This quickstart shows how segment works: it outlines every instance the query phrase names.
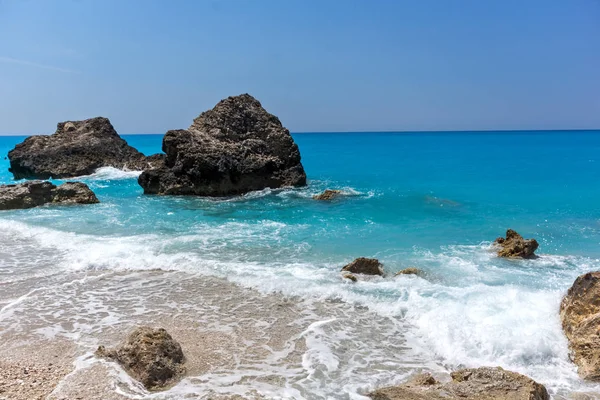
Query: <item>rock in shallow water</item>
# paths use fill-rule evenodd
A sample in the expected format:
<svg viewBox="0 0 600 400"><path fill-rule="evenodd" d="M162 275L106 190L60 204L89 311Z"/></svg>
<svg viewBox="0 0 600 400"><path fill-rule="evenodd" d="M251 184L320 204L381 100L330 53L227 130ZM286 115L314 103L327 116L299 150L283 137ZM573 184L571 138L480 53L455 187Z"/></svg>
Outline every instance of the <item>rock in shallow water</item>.
<svg viewBox="0 0 600 400"><path fill-rule="evenodd" d="M58 186L46 181L31 181L12 185L4 185L0 186L0 210L19 209L25 209L40 206L48 203L69 204L90 204L99 203L99 201L93 192L88 186L83 183L77 182L68 182Z"/></svg>
<svg viewBox="0 0 600 400"><path fill-rule="evenodd" d="M421 277L425 275L424 271L421 270L415 267L408 267L396 273L395 276L408 275L415 275Z"/></svg>
<svg viewBox="0 0 600 400"><path fill-rule="evenodd" d="M147 194L219 196L235 195L268 188L275 188L306 185L306 176L301 161L300 152L289 132L281 123L277 117L267 112L258 101L248 94L223 99L212 109L201 113L187 130L176 130L168 131L163 140L163 147L166 157L162 166L144 171L137 180Z"/></svg>
<svg viewBox="0 0 600 400"><path fill-rule="evenodd" d="M498 237L493 244L500 246L500 250L497 253L499 257L514 258L524 258L528 259L537 257L534 253L537 249L539 245L535 239L525 239L515 231L509 228L506 233L506 238Z"/></svg>
<svg viewBox="0 0 600 400"><path fill-rule="evenodd" d="M383 266L378 259L361 257L356 259L342 268L342 271L356 274L375 275L384 275Z"/></svg>
<svg viewBox="0 0 600 400"><path fill-rule="evenodd" d="M313 196L313 199L317 200L326 201L332 200L340 196L342 192L340 191L342 190L332 190L328 189L323 192L317 195Z"/></svg>
<svg viewBox="0 0 600 400"><path fill-rule="evenodd" d="M157 159L148 159L119 136L108 119L100 117L79 121L70 121L58 123L56 132L51 135L30 136L7 154L10 161L10 170L16 179L43 179L72 177L93 174L99 167L110 167L133 170L142 170L155 163Z"/></svg>
<svg viewBox="0 0 600 400"><path fill-rule="evenodd" d="M581 377L588 380L600 381L600 271L588 273L578 277L561 302L560 315L563 329L568 339L573 361L578 365L578 372Z"/></svg>
<svg viewBox="0 0 600 400"><path fill-rule="evenodd" d="M96 352L96 356L116 360L130 375L139 381L148 389L158 389L167 386L183 375L185 371L184 362L184 356L180 345L163 328L155 329L148 327L137 327L130 335L120 348L110 350L101 345Z"/></svg>
<svg viewBox="0 0 600 400"><path fill-rule="evenodd" d="M420 374L414 377L408 382L402 385L380 389L368 395L374 400L490 400L549 400L548 392L544 386L523 375L500 368L481 367L481 368L460 370L451 374L452 382L442 383L438 382L430 374Z"/></svg>

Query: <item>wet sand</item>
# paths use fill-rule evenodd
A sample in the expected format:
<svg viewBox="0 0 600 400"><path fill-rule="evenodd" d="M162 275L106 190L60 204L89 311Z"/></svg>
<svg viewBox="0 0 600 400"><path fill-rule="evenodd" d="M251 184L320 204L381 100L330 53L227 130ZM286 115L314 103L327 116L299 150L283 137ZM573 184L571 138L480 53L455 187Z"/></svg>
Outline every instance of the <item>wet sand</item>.
<svg viewBox="0 0 600 400"><path fill-rule="evenodd" d="M265 295L218 278L193 276L181 273L157 271L100 274L62 284L63 300L53 304L43 303L44 295L38 293L37 310L28 307L28 297L8 320L13 319L12 327L1 332L0 359L4 367L0 369L1 395L8 399L123 399L160 398L263 399L257 392L270 394L268 398L307 396L307 390L303 382L315 375L315 381L319 380L320 371L307 371L306 363L310 361L311 351L307 352L306 337L312 335L315 326L341 318L350 306L337 303L308 302L275 294ZM187 376L172 389L151 394L130 378L114 363L98 359L92 354L99 344L111 347L119 344L133 328L142 325L163 327L181 344L186 358ZM365 314L364 310L356 309L356 315Z"/></svg>

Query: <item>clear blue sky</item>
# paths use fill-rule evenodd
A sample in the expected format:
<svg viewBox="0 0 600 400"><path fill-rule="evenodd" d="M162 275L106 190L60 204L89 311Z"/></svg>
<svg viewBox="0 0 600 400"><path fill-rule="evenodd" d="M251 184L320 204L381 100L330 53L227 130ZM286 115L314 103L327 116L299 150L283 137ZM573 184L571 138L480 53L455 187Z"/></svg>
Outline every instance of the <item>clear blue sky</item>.
<svg viewBox="0 0 600 400"><path fill-rule="evenodd" d="M194 117L226 96L248 92L256 97L292 131L448 130L600 128L600 0L259 0L161 0L0 0L0 134L52 133L58 121L103 115L109 117L120 133L164 133L167 129L186 128Z"/></svg>

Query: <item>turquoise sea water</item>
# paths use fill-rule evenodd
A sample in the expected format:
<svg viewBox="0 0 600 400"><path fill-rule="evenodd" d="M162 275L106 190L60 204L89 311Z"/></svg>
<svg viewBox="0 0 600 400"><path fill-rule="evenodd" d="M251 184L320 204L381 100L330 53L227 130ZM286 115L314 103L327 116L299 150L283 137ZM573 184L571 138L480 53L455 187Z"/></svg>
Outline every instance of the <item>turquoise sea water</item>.
<svg viewBox="0 0 600 400"><path fill-rule="evenodd" d="M136 180L138 173L104 169L83 179L97 194L102 204L83 207L49 207L0 213L0 246L20 261L0 265L0 280L31 272L32 266L23 267L27 249L15 244L15 237L62 254L70 253L69 263L61 262L59 267L71 270L130 270L159 268L219 276L267 292L275 291L306 298L335 299L368 307L372 313L404 321L407 328L402 332L424 357L448 369L463 366L499 365L528 374L548 386L553 394L599 389L581 382L568 358L567 343L561 332L558 314L559 300L579 274L600 268L600 131L560 131L552 132L357 133L295 133L309 181L307 188L262 191L227 199L144 196ZM540 260L499 260L490 249L491 242L509 228L540 241ZM358 256L379 257L389 275L352 284L340 281L339 268ZM123 135L130 145L149 155L160 151L162 135ZM327 188L344 190L344 196L332 202L316 202L311 197ZM392 278L393 273L413 265L427 272L427 280L411 276ZM23 137L1 137L0 154L5 154ZM11 183L7 160L0 161L0 183Z"/></svg>

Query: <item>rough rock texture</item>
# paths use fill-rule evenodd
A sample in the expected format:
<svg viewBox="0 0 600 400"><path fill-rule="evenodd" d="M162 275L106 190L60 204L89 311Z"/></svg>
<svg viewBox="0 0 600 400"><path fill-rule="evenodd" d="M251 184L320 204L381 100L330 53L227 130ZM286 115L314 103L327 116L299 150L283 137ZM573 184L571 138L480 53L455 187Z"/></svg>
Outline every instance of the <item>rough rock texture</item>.
<svg viewBox="0 0 600 400"><path fill-rule="evenodd" d="M204 112L198 116L188 130L172 130L167 132L163 140L162 150L167 154L163 166L144 171L137 180L147 194L221 196L235 195L266 188L277 188L291 186L302 186L306 184L306 176L301 161L300 153L288 130L284 128L278 118L265 110L258 101L248 94L223 99L212 109Z"/></svg>
<svg viewBox="0 0 600 400"><path fill-rule="evenodd" d="M348 272L356 274L377 275L384 275L383 266L377 259L367 258L361 257L356 259L342 268L342 271Z"/></svg>
<svg viewBox="0 0 600 400"><path fill-rule="evenodd" d="M155 329L148 327L139 327L132 332L125 343L118 349L108 350L101 345L96 352L97 356L116 360L133 377L138 380L148 389L159 389L171 384L185 372L184 361L184 356L180 345L163 328Z"/></svg>
<svg viewBox="0 0 600 400"><path fill-rule="evenodd" d="M578 371L581 377L589 380L600 381L600 271L588 273L578 277L561 302L560 315L564 332L568 339L573 361L578 365Z"/></svg>
<svg viewBox="0 0 600 400"><path fill-rule="evenodd" d="M328 189L324 191L324 192L317 195L313 196L313 199L327 201L332 200L340 196L342 192L341 190L332 190Z"/></svg>
<svg viewBox="0 0 600 400"><path fill-rule="evenodd" d="M4 185L0 186L0 210L19 209L25 209L40 206L49 203L72 204L92 204L100 202L93 192L88 186L83 183L77 182L68 182L58 186L46 181L29 181L20 184Z"/></svg>
<svg viewBox="0 0 600 400"><path fill-rule="evenodd" d="M498 237L494 243L500 247L498 254L499 257L516 258L536 258L535 252L540 244L534 239L525 239L515 231L509 228L506 233L506 238Z"/></svg>
<svg viewBox="0 0 600 400"><path fill-rule="evenodd" d="M412 275L423 276L425 275L424 271L421 270L415 267L408 267L410 268L406 268L396 273L395 276L402 275Z"/></svg>
<svg viewBox="0 0 600 400"><path fill-rule="evenodd" d="M72 177L91 174L100 167L113 167L121 169L142 170L155 163L156 159L148 159L119 136L108 119L100 117L79 121L70 121L58 123L56 132L52 135L30 136L7 154L10 161L10 170L16 179L43 179Z"/></svg>
<svg viewBox="0 0 600 400"><path fill-rule="evenodd" d="M457 371L451 374L452 382L443 383L437 382L430 374L421 374L416 376L408 382L402 385L380 389L368 395L375 400L463 400L550 400L549 394L544 386L523 375L498 368L483 367L474 369L465 369Z"/></svg>

